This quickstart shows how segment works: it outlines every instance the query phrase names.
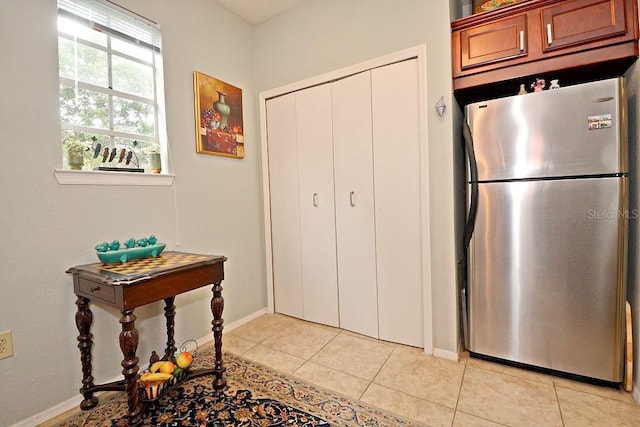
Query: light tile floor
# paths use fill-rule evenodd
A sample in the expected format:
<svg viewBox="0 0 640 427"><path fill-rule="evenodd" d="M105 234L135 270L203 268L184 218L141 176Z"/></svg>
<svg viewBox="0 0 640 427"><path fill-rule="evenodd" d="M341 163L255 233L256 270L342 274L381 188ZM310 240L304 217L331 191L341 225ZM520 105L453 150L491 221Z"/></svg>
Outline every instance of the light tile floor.
<svg viewBox="0 0 640 427"><path fill-rule="evenodd" d="M630 394L616 389L596 386L471 358L464 356L459 363L425 355L421 349L372 339L347 331L276 314L266 314L223 334L224 349L293 376L431 426L481 427L500 426L559 426L576 427L631 426L640 427L640 405L634 402Z"/></svg>

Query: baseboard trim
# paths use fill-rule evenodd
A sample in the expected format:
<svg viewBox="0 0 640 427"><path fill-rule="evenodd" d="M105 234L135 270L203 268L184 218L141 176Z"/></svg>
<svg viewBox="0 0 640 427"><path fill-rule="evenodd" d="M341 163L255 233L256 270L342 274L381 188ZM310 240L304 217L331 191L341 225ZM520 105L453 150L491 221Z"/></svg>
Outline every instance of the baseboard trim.
<svg viewBox="0 0 640 427"><path fill-rule="evenodd" d="M10 427L35 427L60 415L72 409L78 408L81 397L79 394L28 418L11 425ZM224 331L230 331L268 312L267 306L236 321L224 326ZM213 346L213 337L211 333L208 334L196 340L198 349L201 350ZM195 350L196 345L188 341L185 345L187 351L191 351ZM123 377L118 376L104 382L118 381ZM114 393L112 392L98 392L94 395L99 396L105 393ZM148 365L140 365L140 369L145 369Z"/></svg>
<svg viewBox="0 0 640 427"><path fill-rule="evenodd" d="M256 318L268 313L269 311L267 307L261 309L238 320L234 322L224 326L224 331L230 331Z"/></svg>
<svg viewBox="0 0 640 427"><path fill-rule="evenodd" d="M452 351L435 348L433 352L433 356L453 361L458 362L459 360L459 354L456 352L452 352Z"/></svg>
<svg viewBox="0 0 640 427"><path fill-rule="evenodd" d="M73 397L66 400L33 416L18 422L9 427L36 427L45 422L49 421L54 418L67 412L67 411L79 408L79 404L82 397L79 393L78 396ZM97 392L93 394L98 397L99 397L109 393L116 393L111 391L109 392ZM122 376L118 376L104 382L106 383L122 379Z"/></svg>

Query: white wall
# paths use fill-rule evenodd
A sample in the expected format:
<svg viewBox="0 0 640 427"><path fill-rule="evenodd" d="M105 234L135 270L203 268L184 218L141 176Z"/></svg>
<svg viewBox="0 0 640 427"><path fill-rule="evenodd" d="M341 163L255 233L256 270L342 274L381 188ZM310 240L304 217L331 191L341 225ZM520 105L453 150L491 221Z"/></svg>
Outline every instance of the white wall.
<svg viewBox="0 0 640 427"><path fill-rule="evenodd" d="M454 152L451 114L453 107L451 72L450 9L448 2L416 0L309 0L302 5L255 27L254 38L256 69L256 86L258 91L266 91L407 48L426 43L427 49L427 96L430 185L431 215L431 235L434 344L436 351L456 353L458 342L456 304L454 205ZM450 108L442 119L433 107L441 95Z"/></svg>
<svg viewBox="0 0 640 427"><path fill-rule="evenodd" d="M96 242L155 234L172 249L201 252L228 256L224 286L226 324L256 311L266 306L258 127L251 32L252 28L209 0L172 1L138 0L117 0L122 5L161 24L163 30L168 132L176 177L175 186L162 187L58 185L52 170L61 165L57 62L56 0L0 0L0 79L3 89L0 99L0 142L2 149L0 172L0 291L0 331L12 329L14 356L0 361L0 425L7 426L41 412L73 397L80 402L81 370L74 317L76 308L71 279L64 271L70 266L97 261L93 248ZM242 160L196 154L192 71L197 70L243 88L246 158ZM94 306L94 375L97 383L119 376L122 356L118 346L119 312ZM205 336L211 331L210 289L203 289L176 298L176 343ZM165 348L164 317L161 303L135 311L141 339L138 354L144 362L152 351Z"/></svg>

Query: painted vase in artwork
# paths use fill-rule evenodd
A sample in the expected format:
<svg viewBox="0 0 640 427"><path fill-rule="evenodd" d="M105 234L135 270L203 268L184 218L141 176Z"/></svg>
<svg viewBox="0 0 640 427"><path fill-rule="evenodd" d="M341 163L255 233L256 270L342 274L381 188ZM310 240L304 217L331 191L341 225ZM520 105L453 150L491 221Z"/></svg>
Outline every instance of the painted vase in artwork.
<svg viewBox="0 0 640 427"><path fill-rule="evenodd" d="M225 101L226 94L222 92L217 91L219 97L218 101L213 103L213 109L220 114L221 118L219 128L223 131L227 126L228 117L232 108L228 105Z"/></svg>

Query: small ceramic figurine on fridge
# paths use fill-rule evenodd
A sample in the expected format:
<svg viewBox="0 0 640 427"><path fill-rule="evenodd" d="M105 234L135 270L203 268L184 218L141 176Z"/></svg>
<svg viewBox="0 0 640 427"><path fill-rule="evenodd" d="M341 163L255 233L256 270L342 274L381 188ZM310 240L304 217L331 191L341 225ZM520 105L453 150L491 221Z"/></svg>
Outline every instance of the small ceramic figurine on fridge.
<svg viewBox="0 0 640 427"><path fill-rule="evenodd" d="M535 82L531 84L531 88L532 88L534 92L539 92L543 91L546 85L546 81L544 79L536 78Z"/></svg>
<svg viewBox="0 0 640 427"><path fill-rule="evenodd" d="M551 83L549 89L556 89L560 88L559 81L558 79L554 79L550 81L552 82Z"/></svg>
<svg viewBox="0 0 640 427"><path fill-rule="evenodd" d="M520 84L520 86L519 90L518 95L526 95L528 93L526 89L525 88L525 84Z"/></svg>

